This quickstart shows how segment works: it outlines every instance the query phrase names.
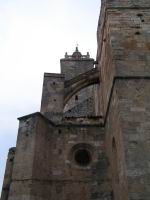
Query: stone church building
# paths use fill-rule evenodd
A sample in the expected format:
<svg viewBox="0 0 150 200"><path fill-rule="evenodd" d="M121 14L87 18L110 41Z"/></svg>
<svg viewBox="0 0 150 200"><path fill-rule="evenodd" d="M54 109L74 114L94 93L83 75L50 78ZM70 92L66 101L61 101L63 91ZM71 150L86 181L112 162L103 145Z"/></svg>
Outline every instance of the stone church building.
<svg viewBox="0 0 150 200"><path fill-rule="evenodd" d="M77 47L72 55L65 54L64 58L60 60L61 70L61 74L44 73L43 91L40 112L27 115L19 118L19 129L16 147L9 150L2 191L1 200L150 200L150 0L102 0L101 9L97 32L97 55L96 60L91 58L89 53L83 55Z"/></svg>

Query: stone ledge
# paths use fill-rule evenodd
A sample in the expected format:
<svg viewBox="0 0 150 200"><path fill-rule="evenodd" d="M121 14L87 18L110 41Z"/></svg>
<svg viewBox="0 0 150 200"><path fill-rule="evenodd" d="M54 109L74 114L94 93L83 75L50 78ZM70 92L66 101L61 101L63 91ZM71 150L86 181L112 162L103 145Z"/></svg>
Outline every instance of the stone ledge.
<svg viewBox="0 0 150 200"><path fill-rule="evenodd" d="M43 118L44 120L48 121L51 125L55 126L55 123L54 123L43 115L43 114L39 112L36 112L34 113L20 117L18 118L19 122L21 120L29 119L27 118L39 116Z"/></svg>
<svg viewBox="0 0 150 200"><path fill-rule="evenodd" d="M54 73L44 73L44 77L55 77L64 78L65 77L64 74Z"/></svg>

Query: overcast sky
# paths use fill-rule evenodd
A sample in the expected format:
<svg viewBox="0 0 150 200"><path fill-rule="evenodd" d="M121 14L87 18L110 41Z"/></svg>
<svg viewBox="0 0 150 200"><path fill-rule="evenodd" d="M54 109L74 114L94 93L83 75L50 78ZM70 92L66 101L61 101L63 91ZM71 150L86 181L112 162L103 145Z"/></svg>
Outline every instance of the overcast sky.
<svg viewBox="0 0 150 200"><path fill-rule="evenodd" d="M77 43L79 44L79 49L84 55L88 50L95 60L97 47L96 36L96 32L100 8L100 0L37 0L0 0L0 192L2 183L8 149L13 146L15 146L17 134L18 126L17 118L21 116L35 112L40 110L40 104L42 88L43 76L43 72L54 72L59 73L60 69L59 59L64 57L66 50L70 55L74 51Z"/></svg>

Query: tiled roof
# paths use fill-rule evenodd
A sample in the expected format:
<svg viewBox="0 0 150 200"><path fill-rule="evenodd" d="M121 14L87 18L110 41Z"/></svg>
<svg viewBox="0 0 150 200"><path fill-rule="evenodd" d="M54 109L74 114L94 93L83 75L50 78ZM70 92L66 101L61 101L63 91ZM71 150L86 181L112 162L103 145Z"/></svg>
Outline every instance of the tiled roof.
<svg viewBox="0 0 150 200"><path fill-rule="evenodd" d="M90 97L71 109L64 113L64 117L81 117L86 116L84 117L88 116L86 117L91 116L95 116L94 101L93 97Z"/></svg>

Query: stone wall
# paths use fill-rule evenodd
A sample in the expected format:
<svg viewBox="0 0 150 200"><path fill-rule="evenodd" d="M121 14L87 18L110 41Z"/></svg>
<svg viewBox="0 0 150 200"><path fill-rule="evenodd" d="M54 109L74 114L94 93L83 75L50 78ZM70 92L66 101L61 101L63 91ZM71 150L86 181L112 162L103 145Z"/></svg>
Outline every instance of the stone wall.
<svg viewBox="0 0 150 200"><path fill-rule="evenodd" d="M104 116L106 111L112 85L113 79L116 76L150 76L149 62L150 64L150 58L149 54L150 50L149 46L150 40L149 32L150 28L150 23L149 25L150 17L150 2L145 0L146 1L130 1L132 0L116 1L118 0L112 1L107 0L102 2L102 8L98 26L97 36L98 40L98 51L97 55L98 65L101 73L100 100L100 111Z"/></svg>
<svg viewBox="0 0 150 200"><path fill-rule="evenodd" d="M70 59L66 58L60 60L61 68L61 73L64 74L65 78L65 80L69 80L92 69L94 66L94 59L90 58L82 58L82 56L81 54L79 58L75 58L71 56L71 58ZM67 103L64 108L64 112L66 112L72 109L79 104L91 97L93 97L94 91L93 86L89 86L88 88L85 88L78 92L70 98L70 99ZM86 112L88 115L88 107L86 107ZM94 110L94 103L92 106Z"/></svg>
<svg viewBox="0 0 150 200"><path fill-rule="evenodd" d="M19 127L17 140L15 157L14 162L12 175L12 179L10 187L9 195L8 200L17 200L24 199L28 200L30 199L31 185L33 173L34 154L35 148L36 125L38 119L36 115L35 115L24 118L26 119L22 118L21 117Z"/></svg>
<svg viewBox="0 0 150 200"><path fill-rule="evenodd" d="M74 77L86 72L87 71L88 71L93 68L94 63L94 59L65 59L65 58L60 60L61 68L61 73L65 75L65 80L69 80L73 78L74 78Z"/></svg>
<svg viewBox="0 0 150 200"><path fill-rule="evenodd" d="M107 153L110 162L112 179L112 185L114 193L114 197L116 200L125 199L129 199L136 200L141 199L148 200L150 196L150 170L149 163L150 161L149 156L150 152L149 143L150 133L149 135L150 126L149 122L150 112L150 97L149 93L150 89L150 79L140 79L126 78L124 79L116 79L113 86L112 91L111 100L108 108L108 112L106 118L106 129L105 127Z"/></svg>
<svg viewBox="0 0 150 200"><path fill-rule="evenodd" d="M25 199L40 200L70 199L72 196L76 199L89 200L105 199L110 200L112 191L110 183L109 170L109 165L107 157L105 153L104 134L104 130L98 125L71 125L63 123L63 125L55 126L43 116L38 113L20 118L20 125L17 142L16 154L14 164L11 187L8 200L21 200Z"/></svg>
<svg viewBox="0 0 150 200"><path fill-rule="evenodd" d="M61 121L63 113L64 103L64 75L60 74L49 73L45 73L44 75L43 88L41 104L41 113L42 113L48 118L53 121L57 122Z"/></svg>
<svg viewBox="0 0 150 200"><path fill-rule="evenodd" d="M9 151L6 164L4 179L3 184L1 196L1 200L8 200L9 193L11 181L12 181L12 172L14 163L15 151L15 146L14 148L10 148Z"/></svg>
<svg viewBox="0 0 150 200"><path fill-rule="evenodd" d="M65 79L67 80L87 71L93 67L93 59L89 59L89 54L83 57L76 47L76 50L71 57L66 54L66 58L61 60L62 72L66 75L60 74L52 74L46 73L44 79L42 100L41 107L41 113L36 113L19 118L20 122L15 157L13 163L9 162L14 155L9 155L7 165L2 196L2 200L54 200L58 199L67 200L73 199L88 200L150 200L150 194L150 122L150 55L150 36L149 32L150 28L149 24L150 18L150 0L103 0L102 5L97 34L98 45L97 58L97 66L99 70L100 85L95 88L96 103L91 101L87 102L94 93L93 87L85 89L71 98L64 110L64 85ZM96 113L101 117L96 117L79 116L83 113L89 112L88 108L91 104L97 108ZM70 109L73 113L68 113ZM64 116L62 112L66 112Z"/></svg>
<svg viewBox="0 0 150 200"><path fill-rule="evenodd" d="M100 80L99 97L96 102L100 102L100 112L103 117L106 137L107 155L109 158L111 169L112 183L114 199L117 200L124 199L141 200L139 199L148 200L150 197L149 176L150 172L149 159L149 141L149 116L150 112L149 107L150 103L149 98L150 86L149 88L150 74L150 55L149 57L150 49L149 47L150 37L149 31L150 27L149 23L150 19L150 1L145 0L133 1L126 0L122 1L116 0L112 1L106 0L102 2L102 8L98 26L98 50L97 54L98 66L100 70Z"/></svg>
<svg viewBox="0 0 150 200"><path fill-rule="evenodd" d="M125 157L127 169L127 174L129 189L129 199L135 200L140 199L148 200L150 197L150 122L149 124L150 118L150 79L130 79L126 80L117 80L116 87L117 89L117 93L119 101L119 105L120 115L122 127L123 140L125 152Z"/></svg>
<svg viewBox="0 0 150 200"><path fill-rule="evenodd" d="M110 171L112 180L113 196L115 200L128 200L128 184L126 166L124 143L123 133L121 120L119 102L117 91L115 87L115 82L114 84L111 92L111 96L105 121L105 134L106 140L105 138L107 156L109 157L110 167Z"/></svg>
<svg viewBox="0 0 150 200"><path fill-rule="evenodd" d="M124 8L126 9L128 7L132 9L137 8L137 9L140 8L144 8L142 7L146 8L150 7L150 3L149 0L136 0L138 1L130 0L102 0L102 2L104 2L107 8Z"/></svg>

